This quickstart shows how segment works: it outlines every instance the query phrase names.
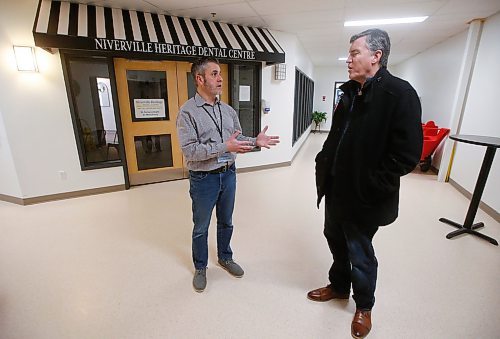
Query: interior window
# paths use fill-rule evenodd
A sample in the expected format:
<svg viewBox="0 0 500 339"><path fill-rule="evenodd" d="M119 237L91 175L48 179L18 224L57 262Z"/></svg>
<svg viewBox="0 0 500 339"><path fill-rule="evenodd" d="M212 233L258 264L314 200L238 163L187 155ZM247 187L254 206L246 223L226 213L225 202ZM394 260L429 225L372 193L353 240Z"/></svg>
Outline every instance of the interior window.
<svg viewBox="0 0 500 339"><path fill-rule="evenodd" d="M244 63L246 64L232 64L230 78L231 76L231 106L235 109L239 116L239 118L242 128L242 133L247 136L255 137L260 131L260 114L261 110L260 103L260 74L261 64Z"/></svg>
<svg viewBox="0 0 500 339"><path fill-rule="evenodd" d="M293 129L293 133L292 146L297 141L312 123L312 115L314 91L314 81L298 69L296 67L295 78L294 112Z"/></svg>
<svg viewBox="0 0 500 339"><path fill-rule="evenodd" d="M108 63L107 58L90 57L86 58L71 56L66 56L66 78L69 90L70 102L77 143L79 151L82 169L89 169L99 167L115 166L121 164L119 147L120 143L116 121Z"/></svg>

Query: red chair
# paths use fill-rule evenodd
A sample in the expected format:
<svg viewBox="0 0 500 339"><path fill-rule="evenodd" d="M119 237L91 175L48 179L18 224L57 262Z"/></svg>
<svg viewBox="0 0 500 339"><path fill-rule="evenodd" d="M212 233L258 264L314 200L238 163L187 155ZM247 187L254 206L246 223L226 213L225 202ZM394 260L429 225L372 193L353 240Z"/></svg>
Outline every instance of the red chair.
<svg viewBox="0 0 500 339"><path fill-rule="evenodd" d="M419 165L422 172L426 172L430 169L432 161L432 156L435 151L438 147L442 141L448 134L450 130L447 128L439 128L433 121L429 121L425 124L422 124L423 134L424 138L423 143L423 147L420 161Z"/></svg>
<svg viewBox="0 0 500 339"><path fill-rule="evenodd" d="M424 137L429 136L436 136L438 134L439 128L437 127L433 128L429 127L425 127L424 129L423 127L423 135Z"/></svg>
<svg viewBox="0 0 500 339"><path fill-rule="evenodd" d="M428 128L436 128L438 127L435 123L434 121L430 120L426 123L422 125Z"/></svg>

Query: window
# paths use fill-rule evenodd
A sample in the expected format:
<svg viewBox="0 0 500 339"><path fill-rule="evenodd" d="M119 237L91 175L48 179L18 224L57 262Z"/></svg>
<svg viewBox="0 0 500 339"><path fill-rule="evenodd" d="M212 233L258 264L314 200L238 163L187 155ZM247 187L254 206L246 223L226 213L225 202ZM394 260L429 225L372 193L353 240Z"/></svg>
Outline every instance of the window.
<svg viewBox="0 0 500 339"><path fill-rule="evenodd" d="M168 103L166 72L164 71L127 70L127 82L130 101L130 110L132 114L131 118L133 122L141 121L164 120L169 120L168 104L163 105L165 111L158 115L154 113L151 117L147 114L139 115L136 109L145 99L151 106L151 100L162 101Z"/></svg>
<svg viewBox="0 0 500 339"><path fill-rule="evenodd" d="M234 64L230 65L230 104L238 114L242 129L242 134L247 136L256 137L260 130L260 78L261 64L246 63L244 64Z"/></svg>
<svg viewBox="0 0 500 339"><path fill-rule="evenodd" d="M119 131L114 107L110 76L110 61L103 57L81 57L62 53L65 77L75 134L82 170L121 165Z"/></svg>
<svg viewBox="0 0 500 339"><path fill-rule="evenodd" d="M314 82L297 68L296 67L295 78L294 109L292 145L300 138L307 128L311 125L312 121L313 98L314 94Z"/></svg>

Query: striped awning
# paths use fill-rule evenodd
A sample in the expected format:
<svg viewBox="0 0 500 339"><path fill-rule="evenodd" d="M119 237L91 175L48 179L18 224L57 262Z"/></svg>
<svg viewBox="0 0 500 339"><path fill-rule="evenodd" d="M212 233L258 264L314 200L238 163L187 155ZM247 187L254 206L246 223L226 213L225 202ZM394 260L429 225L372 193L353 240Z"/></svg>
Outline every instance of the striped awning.
<svg viewBox="0 0 500 339"><path fill-rule="evenodd" d="M146 55L191 57L210 56L223 59L263 61L271 64L285 62L285 53L272 35L267 29L231 24L129 10L74 3L63 1L40 0L33 30L35 45L44 48L57 48L108 52L118 56L126 56L146 57Z"/></svg>

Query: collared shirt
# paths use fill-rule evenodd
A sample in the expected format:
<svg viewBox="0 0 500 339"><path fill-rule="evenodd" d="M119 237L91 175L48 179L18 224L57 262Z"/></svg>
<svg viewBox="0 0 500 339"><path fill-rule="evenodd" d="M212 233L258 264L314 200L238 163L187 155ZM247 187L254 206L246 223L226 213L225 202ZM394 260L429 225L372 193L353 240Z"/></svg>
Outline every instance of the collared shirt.
<svg viewBox="0 0 500 339"><path fill-rule="evenodd" d="M241 126L236 112L232 107L217 99L214 105L208 104L197 92L195 96L188 100L180 109L177 119L177 131L180 144L186 163L188 169L195 171L208 171L216 169L224 165L224 163L219 163L218 158L225 154L229 156L229 165L235 161L236 153L227 153L227 147L225 143L236 130L241 131ZM250 141L255 144L255 138L247 137L240 134L236 139Z"/></svg>

